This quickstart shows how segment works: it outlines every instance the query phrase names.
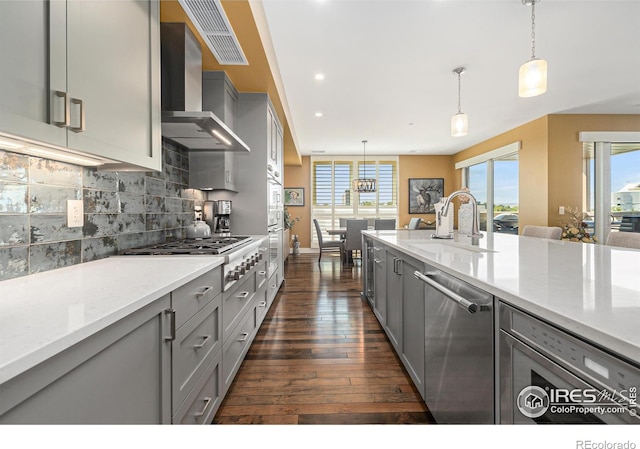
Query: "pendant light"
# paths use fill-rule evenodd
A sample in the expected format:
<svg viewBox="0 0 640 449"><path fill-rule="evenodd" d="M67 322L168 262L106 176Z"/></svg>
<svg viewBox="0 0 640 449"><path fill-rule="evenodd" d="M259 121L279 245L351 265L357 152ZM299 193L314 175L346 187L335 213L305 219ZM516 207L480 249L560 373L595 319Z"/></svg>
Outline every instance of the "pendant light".
<svg viewBox="0 0 640 449"><path fill-rule="evenodd" d="M519 97L531 97L543 94L547 89L547 61L535 58L535 4L541 0L521 0L524 5L531 5L531 20L532 24L531 41L531 47L532 51L530 60L521 66L519 72Z"/></svg>
<svg viewBox="0 0 640 449"><path fill-rule="evenodd" d="M458 106L457 113L452 117L451 122L451 135L454 137L464 136L468 134L468 116L461 112L461 93L460 95L461 90L460 86L461 86L460 76L465 72L465 67L459 67L454 69L452 73L458 77Z"/></svg>
<svg viewBox="0 0 640 449"><path fill-rule="evenodd" d="M353 191L359 193L371 193L376 192L376 179L372 178L367 178L366 173L367 168L366 161L366 146L367 140L363 140L363 156L364 174L364 178L358 178L353 180Z"/></svg>

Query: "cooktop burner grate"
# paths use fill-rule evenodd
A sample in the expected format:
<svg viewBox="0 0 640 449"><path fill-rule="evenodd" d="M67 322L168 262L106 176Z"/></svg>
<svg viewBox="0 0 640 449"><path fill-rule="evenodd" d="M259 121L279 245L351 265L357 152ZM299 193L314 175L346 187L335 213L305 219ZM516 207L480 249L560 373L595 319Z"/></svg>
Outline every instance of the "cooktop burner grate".
<svg viewBox="0 0 640 449"><path fill-rule="evenodd" d="M127 249L119 253L122 255L212 255L222 254L249 242L253 239L248 236L228 236L222 237L212 236L214 237L199 239L188 239L169 242Z"/></svg>

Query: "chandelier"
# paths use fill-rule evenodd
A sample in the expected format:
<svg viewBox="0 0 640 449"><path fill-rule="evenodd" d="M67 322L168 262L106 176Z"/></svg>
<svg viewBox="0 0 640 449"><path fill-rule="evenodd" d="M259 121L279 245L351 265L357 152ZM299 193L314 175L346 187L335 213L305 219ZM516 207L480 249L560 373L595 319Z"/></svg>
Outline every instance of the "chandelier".
<svg viewBox="0 0 640 449"><path fill-rule="evenodd" d="M363 152L364 178L358 178L353 180L353 191L359 193L369 193L376 192L376 186L377 180L374 178L367 178L366 172L367 168L366 161L366 146L367 140L363 140Z"/></svg>

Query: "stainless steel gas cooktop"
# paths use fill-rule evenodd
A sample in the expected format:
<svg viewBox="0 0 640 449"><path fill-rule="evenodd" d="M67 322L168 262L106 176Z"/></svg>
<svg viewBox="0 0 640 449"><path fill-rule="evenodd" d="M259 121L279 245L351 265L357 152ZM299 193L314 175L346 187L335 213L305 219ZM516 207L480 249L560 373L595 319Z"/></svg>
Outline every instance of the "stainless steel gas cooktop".
<svg viewBox="0 0 640 449"><path fill-rule="evenodd" d="M120 255L216 255L223 254L248 243L253 239L249 236L213 236L209 238L197 239L188 239L156 244L128 249L121 252Z"/></svg>

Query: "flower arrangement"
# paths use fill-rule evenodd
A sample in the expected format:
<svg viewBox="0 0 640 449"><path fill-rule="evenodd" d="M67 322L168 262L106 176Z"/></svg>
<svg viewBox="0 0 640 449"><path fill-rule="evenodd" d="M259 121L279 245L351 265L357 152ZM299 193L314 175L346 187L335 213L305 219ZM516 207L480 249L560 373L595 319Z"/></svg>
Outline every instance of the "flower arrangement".
<svg viewBox="0 0 640 449"><path fill-rule="evenodd" d="M300 217L298 217L292 218L289 212L287 207L285 207L284 210L284 220L285 228L290 229L292 229L295 224L300 221Z"/></svg>
<svg viewBox="0 0 640 449"><path fill-rule="evenodd" d="M587 231L587 226L584 220L588 218L588 214L582 212L576 207L565 207L566 211L570 217L568 222L564 222L563 225L562 239L577 242L594 243L598 242L598 239Z"/></svg>

